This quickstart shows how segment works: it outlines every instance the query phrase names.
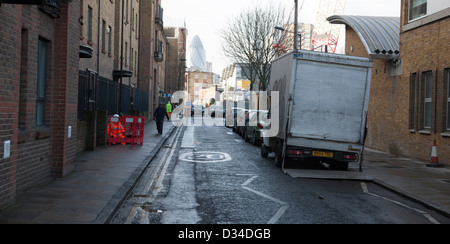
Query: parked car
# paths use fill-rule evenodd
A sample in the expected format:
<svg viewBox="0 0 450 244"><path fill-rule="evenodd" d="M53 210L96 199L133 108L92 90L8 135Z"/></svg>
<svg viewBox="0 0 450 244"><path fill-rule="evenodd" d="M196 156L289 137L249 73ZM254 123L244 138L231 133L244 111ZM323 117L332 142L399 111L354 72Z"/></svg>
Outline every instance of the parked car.
<svg viewBox="0 0 450 244"><path fill-rule="evenodd" d="M199 104L193 104L191 107L191 116L198 115L199 115L201 111L201 115L203 116L204 115L205 109L203 105Z"/></svg>
<svg viewBox="0 0 450 244"><path fill-rule="evenodd" d="M233 107L231 108L226 109L226 115L225 113L224 118L227 118L228 114L232 114L233 118L232 116L233 119L232 123L225 123L225 126L228 127L233 127L233 131L234 131L234 127L235 121L237 117L238 112L243 109L235 107Z"/></svg>
<svg viewBox="0 0 450 244"><path fill-rule="evenodd" d="M247 130L247 125L249 121L250 117L252 117L254 113L256 113L257 110L246 110L242 113L245 115L241 116L243 114L238 114L236 121L236 132L244 139L246 128Z"/></svg>
<svg viewBox="0 0 450 244"><path fill-rule="evenodd" d="M252 141L252 144L256 146L260 144L262 141L261 133L263 129L265 119L267 119L268 111L266 110L259 110L251 115L247 124L246 123L246 128L244 136L245 141L248 142Z"/></svg>
<svg viewBox="0 0 450 244"><path fill-rule="evenodd" d="M234 118L233 132L235 132L239 134L239 128L245 126L245 114L249 111L246 109L240 109L239 111L238 109L236 116Z"/></svg>

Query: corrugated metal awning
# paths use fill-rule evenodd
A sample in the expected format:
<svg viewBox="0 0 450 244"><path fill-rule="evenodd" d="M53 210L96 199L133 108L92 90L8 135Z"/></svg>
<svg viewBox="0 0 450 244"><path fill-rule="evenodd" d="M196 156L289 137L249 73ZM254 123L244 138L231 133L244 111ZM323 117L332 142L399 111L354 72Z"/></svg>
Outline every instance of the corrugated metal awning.
<svg viewBox="0 0 450 244"><path fill-rule="evenodd" d="M400 17L385 17L363 16L334 15L327 18L328 21L332 24L344 24L350 26L358 35L366 48L369 55L374 58L390 59L399 58L400 26Z"/></svg>

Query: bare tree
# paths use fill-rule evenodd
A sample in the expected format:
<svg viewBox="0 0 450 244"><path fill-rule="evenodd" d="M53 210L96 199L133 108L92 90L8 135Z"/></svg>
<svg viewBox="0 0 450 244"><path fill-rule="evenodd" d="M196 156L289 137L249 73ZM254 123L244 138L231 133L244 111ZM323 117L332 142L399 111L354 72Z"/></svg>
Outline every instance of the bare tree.
<svg viewBox="0 0 450 244"><path fill-rule="evenodd" d="M251 90L255 82L259 82L258 86L260 90L265 90L270 76L270 70L271 62L275 57L279 56L279 52L274 48L274 44L285 43L288 37L287 32L283 32L277 31L274 27L279 26L283 26L291 21L290 20L285 10L280 4L278 7L272 6L264 7L257 3L256 6L241 13L229 22L228 26L223 29L221 33L223 53L233 62L243 66L242 72L251 82Z"/></svg>

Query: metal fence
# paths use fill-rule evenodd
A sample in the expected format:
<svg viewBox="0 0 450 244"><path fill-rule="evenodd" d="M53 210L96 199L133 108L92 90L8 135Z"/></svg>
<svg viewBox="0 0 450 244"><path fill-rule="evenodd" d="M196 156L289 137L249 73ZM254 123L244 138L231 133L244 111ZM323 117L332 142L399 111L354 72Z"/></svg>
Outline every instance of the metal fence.
<svg viewBox="0 0 450 244"><path fill-rule="evenodd" d="M84 120L84 111L107 110L109 115L118 114L119 112L119 106L118 108L119 100L120 84L117 82L103 77L99 77L96 73L90 70L80 70L79 73L78 108L78 120ZM148 92L130 86L122 83L121 112L124 115L128 115L131 109L138 110L142 113L148 112L149 103L148 101L149 97Z"/></svg>

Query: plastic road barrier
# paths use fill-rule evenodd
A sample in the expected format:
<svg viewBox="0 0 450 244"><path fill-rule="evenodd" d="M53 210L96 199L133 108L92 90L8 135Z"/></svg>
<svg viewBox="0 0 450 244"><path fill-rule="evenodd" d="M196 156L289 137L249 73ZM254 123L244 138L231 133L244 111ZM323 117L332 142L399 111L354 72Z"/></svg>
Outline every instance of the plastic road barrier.
<svg viewBox="0 0 450 244"><path fill-rule="evenodd" d="M137 144L143 145L144 130L145 124L145 118L136 116L124 116L119 118L115 117L110 117L110 121L108 125L107 131L108 135L108 145L119 143L123 145L127 144L131 144L133 147Z"/></svg>

